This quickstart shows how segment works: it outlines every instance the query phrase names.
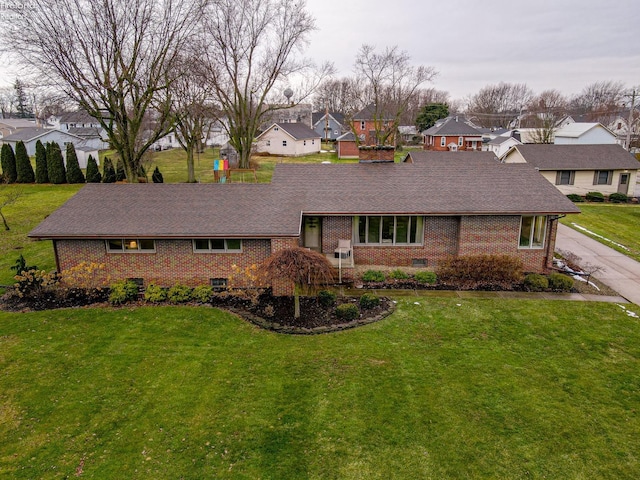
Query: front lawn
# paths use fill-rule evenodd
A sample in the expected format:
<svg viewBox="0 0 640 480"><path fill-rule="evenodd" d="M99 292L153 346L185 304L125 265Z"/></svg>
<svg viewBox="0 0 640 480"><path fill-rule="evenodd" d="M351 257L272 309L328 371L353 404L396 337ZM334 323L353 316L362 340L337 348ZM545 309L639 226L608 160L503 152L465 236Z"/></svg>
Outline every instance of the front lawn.
<svg viewBox="0 0 640 480"><path fill-rule="evenodd" d="M640 205L634 204L577 204L582 213L578 215L569 215L561 219L562 223L568 226L588 235L606 245L640 262ZM583 229L598 234L591 235ZM627 249L622 248L616 244L624 245ZM612 241L611 242L604 240L597 235ZM582 229L576 226L584 227Z"/></svg>
<svg viewBox="0 0 640 480"><path fill-rule="evenodd" d="M640 478L638 439L640 435L640 324L617 305L587 302L480 300L413 297L399 300L397 312L381 322L345 332L316 336L286 336L263 331L229 314L209 308L74 309L24 314L0 313L0 478L85 478L284 479L601 478Z"/></svg>

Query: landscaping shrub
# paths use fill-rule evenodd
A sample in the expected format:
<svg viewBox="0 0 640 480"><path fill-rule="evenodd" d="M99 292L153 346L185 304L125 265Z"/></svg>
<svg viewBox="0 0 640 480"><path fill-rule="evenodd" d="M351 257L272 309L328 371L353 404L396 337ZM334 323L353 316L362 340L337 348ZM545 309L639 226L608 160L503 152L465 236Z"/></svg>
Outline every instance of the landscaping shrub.
<svg viewBox="0 0 640 480"><path fill-rule="evenodd" d="M153 284L151 284L146 287L144 294L145 301L153 303L160 303L166 301L167 297L167 291L163 287Z"/></svg>
<svg viewBox="0 0 640 480"><path fill-rule="evenodd" d="M622 193L613 193L609 195L609 201L612 203L628 203L629 199L628 196Z"/></svg>
<svg viewBox="0 0 640 480"><path fill-rule="evenodd" d="M376 307L380 304L380 298L372 293L365 293L360 297L359 302L361 308L365 310L372 309Z"/></svg>
<svg viewBox="0 0 640 480"><path fill-rule="evenodd" d="M35 179L36 183L40 184L44 184L49 183L47 168L47 163L46 150L44 146L39 139L36 143L35 162L36 166L35 175Z"/></svg>
<svg viewBox="0 0 640 480"><path fill-rule="evenodd" d="M31 269L27 270L24 270L14 277L16 281L14 286L16 291L20 297L35 297L40 296L43 292L52 290L58 283L58 277L56 273L48 273L43 270Z"/></svg>
<svg viewBox="0 0 640 480"><path fill-rule="evenodd" d="M123 162L119 157L117 160L115 169L116 173L116 180L117 182L126 181L126 175Z"/></svg>
<svg viewBox="0 0 640 480"><path fill-rule="evenodd" d="M213 294L213 287L206 285L201 285L195 287L191 292L191 299L199 303L209 303Z"/></svg>
<svg viewBox="0 0 640 480"><path fill-rule="evenodd" d="M585 197L587 201L592 202L604 202L604 195L600 192L588 192Z"/></svg>
<svg viewBox="0 0 640 480"><path fill-rule="evenodd" d="M66 147L66 175L67 183L72 184L76 184L85 183L85 178L80 168L74 144L69 142Z"/></svg>
<svg viewBox="0 0 640 480"><path fill-rule="evenodd" d="M156 165L156 167L152 174L152 179L153 183L163 183L163 176L160 171L158 167Z"/></svg>
<svg viewBox="0 0 640 480"><path fill-rule="evenodd" d="M525 276L524 285L527 290L536 292L541 291L547 290L549 286L549 282L546 276L538 274L533 273Z"/></svg>
<svg viewBox="0 0 640 480"><path fill-rule="evenodd" d="M24 143L21 141L16 144L16 153L15 151L17 176L16 181L18 183L35 183L35 177L31 162Z"/></svg>
<svg viewBox="0 0 640 480"><path fill-rule="evenodd" d="M333 292L326 290L322 290L318 292L317 299L321 306L325 308L329 308L335 305L337 299L337 295Z"/></svg>
<svg viewBox="0 0 640 480"><path fill-rule="evenodd" d="M55 141L47 144L46 152L47 162L47 172L50 183L57 184L62 184L66 183L66 173L62 153L59 146Z"/></svg>
<svg viewBox="0 0 640 480"><path fill-rule="evenodd" d="M409 275L405 272L401 270L397 269L397 270L392 271L389 275L390 278L400 280L409 278Z"/></svg>
<svg viewBox="0 0 640 480"><path fill-rule="evenodd" d="M495 288L512 289L514 284L519 284L523 278L522 263L519 258L507 255L471 255L469 256L453 257L441 262L436 269L436 274L441 283L464 289Z"/></svg>
<svg viewBox="0 0 640 480"><path fill-rule="evenodd" d="M103 161L103 168L102 183L116 183L116 173L112 161L109 157L105 157Z"/></svg>
<svg viewBox="0 0 640 480"><path fill-rule="evenodd" d="M571 291L574 285L574 279L566 275L560 273L554 272L549 275L549 286L552 290L557 291L567 292Z"/></svg>
<svg viewBox="0 0 640 480"><path fill-rule="evenodd" d="M336 309L336 315L339 319L349 321L356 319L359 315L359 310L357 305L350 303L340 304Z"/></svg>
<svg viewBox="0 0 640 480"><path fill-rule="evenodd" d="M386 279L384 272L372 270L367 270L362 276L362 280L366 282L384 282Z"/></svg>
<svg viewBox="0 0 640 480"><path fill-rule="evenodd" d="M584 202L584 201L583 197L577 194L568 194L567 197L570 200L575 203L579 203Z"/></svg>
<svg viewBox="0 0 640 480"><path fill-rule="evenodd" d="M3 180L7 183L14 183L17 178L16 161L13 149L10 145L5 143L0 148L0 165L2 168Z"/></svg>
<svg viewBox="0 0 640 480"><path fill-rule="evenodd" d="M437 276L435 272L429 271L421 271L414 274L414 278L417 283L423 284L427 284L431 285L435 284L437 280Z"/></svg>
<svg viewBox="0 0 640 480"><path fill-rule="evenodd" d="M167 293L167 298L170 302L175 304L179 303L183 303L187 302L191 300L191 293L192 289L185 285L180 284L176 284L169 289Z"/></svg>
<svg viewBox="0 0 640 480"><path fill-rule="evenodd" d="M87 161L86 176L86 183L100 183L102 179L102 176L100 172L96 160L90 154Z"/></svg>
<svg viewBox="0 0 640 480"><path fill-rule="evenodd" d="M138 287L135 282L131 281L121 281L115 283L110 286L109 302L115 305L119 305L131 301L136 300L138 296Z"/></svg>

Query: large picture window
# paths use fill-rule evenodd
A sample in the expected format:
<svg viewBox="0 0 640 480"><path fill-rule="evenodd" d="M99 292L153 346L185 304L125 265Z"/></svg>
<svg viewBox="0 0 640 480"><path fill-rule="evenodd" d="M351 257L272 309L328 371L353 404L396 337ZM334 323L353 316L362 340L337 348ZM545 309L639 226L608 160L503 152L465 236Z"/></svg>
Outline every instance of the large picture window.
<svg viewBox="0 0 640 480"><path fill-rule="evenodd" d="M152 239L126 239L110 239L106 241L107 247L107 251L111 253L155 253L155 241Z"/></svg>
<svg viewBox="0 0 640 480"><path fill-rule="evenodd" d="M418 216L358 216L355 223L357 229L356 236L357 244L397 245L421 244L423 235L423 218Z"/></svg>
<svg viewBox="0 0 640 480"><path fill-rule="evenodd" d="M537 216L521 216L521 222L519 244L519 248L528 248L535 249L544 247L544 241L546 229L546 221L547 217L539 215Z"/></svg>
<svg viewBox="0 0 640 480"><path fill-rule="evenodd" d="M242 251L242 241L239 239L197 239L193 241L194 248L194 252L199 253L238 253Z"/></svg>

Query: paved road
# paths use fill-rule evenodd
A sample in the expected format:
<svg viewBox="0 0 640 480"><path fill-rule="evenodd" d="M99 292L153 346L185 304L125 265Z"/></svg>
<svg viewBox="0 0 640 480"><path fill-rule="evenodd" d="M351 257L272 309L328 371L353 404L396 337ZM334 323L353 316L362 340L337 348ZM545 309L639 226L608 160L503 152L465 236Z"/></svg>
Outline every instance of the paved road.
<svg viewBox="0 0 640 480"><path fill-rule="evenodd" d="M581 257L584 262L603 267L603 271L597 273L593 276L613 289L633 303L640 306L640 263L564 225L559 224L556 245L557 250L569 251Z"/></svg>

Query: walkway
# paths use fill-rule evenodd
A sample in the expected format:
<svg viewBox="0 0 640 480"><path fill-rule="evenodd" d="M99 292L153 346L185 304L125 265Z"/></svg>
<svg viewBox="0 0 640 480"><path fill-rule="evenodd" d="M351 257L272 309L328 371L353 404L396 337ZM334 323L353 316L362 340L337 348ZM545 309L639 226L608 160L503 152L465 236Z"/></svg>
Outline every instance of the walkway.
<svg viewBox="0 0 640 480"><path fill-rule="evenodd" d="M603 270L593 276L633 303L640 306L640 263L562 224L559 224L556 242L556 250L569 251L580 257L584 263L600 266Z"/></svg>

